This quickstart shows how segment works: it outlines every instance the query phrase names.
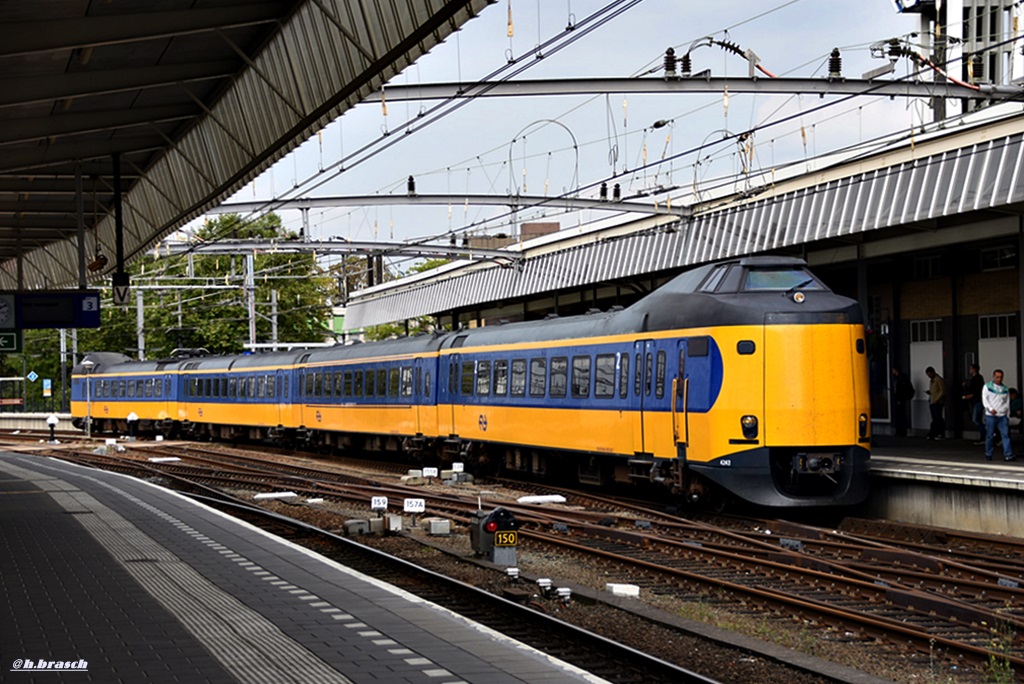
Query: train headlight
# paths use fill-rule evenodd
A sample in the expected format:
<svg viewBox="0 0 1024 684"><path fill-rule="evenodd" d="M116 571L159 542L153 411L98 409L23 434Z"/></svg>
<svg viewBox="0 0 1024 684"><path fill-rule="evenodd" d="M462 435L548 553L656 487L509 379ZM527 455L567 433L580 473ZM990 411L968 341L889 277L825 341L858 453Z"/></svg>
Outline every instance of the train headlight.
<svg viewBox="0 0 1024 684"><path fill-rule="evenodd" d="M758 435L758 420L756 416L750 415L745 415L741 417L741 427L744 438L749 439L755 439Z"/></svg>
<svg viewBox="0 0 1024 684"><path fill-rule="evenodd" d="M858 428L860 438L865 438L867 436L869 423L867 415L863 413L859 415L858 422Z"/></svg>
<svg viewBox="0 0 1024 684"><path fill-rule="evenodd" d="M792 295L793 302L800 304L804 302L805 298L805 294L802 292L797 292Z"/></svg>

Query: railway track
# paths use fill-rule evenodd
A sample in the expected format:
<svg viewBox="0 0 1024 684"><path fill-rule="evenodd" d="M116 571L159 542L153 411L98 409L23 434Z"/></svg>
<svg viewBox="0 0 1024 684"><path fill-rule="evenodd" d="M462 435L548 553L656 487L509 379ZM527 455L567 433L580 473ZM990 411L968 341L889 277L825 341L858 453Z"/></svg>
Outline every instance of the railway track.
<svg viewBox="0 0 1024 684"><path fill-rule="evenodd" d="M1006 667L1024 670L1024 645L1016 635L1024 633L1024 618L1021 613L1024 546L1011 541L936 531L925 534L889 524L850 520L845 529L828 530L795 523L737 518L724 520L724 525L681 518L628 502L573 492L567 506L539 508L479 490L403 486L393 481L395 473L357 474L325 464L281 464L244 453L167 446L127 456L120 468L143 468L181 482L199 482L218 490L270 491L288 489L301 495L328 498L350 506L368 506L369 497L383 494L396 503L407 497L426 498L428 512L467 524L478 503L510 509L523 523L524 547L548 549L583 563L607 562L645 591L682 600L713 600L738 611L801 616L811 624L828 625L852 639L884 641L894 648L910 644L920 652L982 669L996 659ZM182 462L151 464L148 459L169 449L183 456ZM76 457L83 460L111 458L89 454ZM994 551L1007 560L992 561Z"/></svg>

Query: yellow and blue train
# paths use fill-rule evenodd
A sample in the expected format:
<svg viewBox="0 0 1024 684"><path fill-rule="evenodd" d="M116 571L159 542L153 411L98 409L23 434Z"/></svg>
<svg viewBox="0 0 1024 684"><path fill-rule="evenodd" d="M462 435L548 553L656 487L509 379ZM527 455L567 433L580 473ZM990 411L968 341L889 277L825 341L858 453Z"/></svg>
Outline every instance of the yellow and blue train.
<svg viewBox="0 0 1024 684"><path fill-rule="evenodd" d="M284 441L325 448L405 451L428 465L464 462L466 467L517 472L539 478L572 477L585 484L656 483L693 502L731 495L762 506L825 506L857 504L867 498L870 432L866 343L859 304L830 291L798 258L749 257L703 266L681 275L628 308L603 313L483 327L387 341L308 350L228 356L187 356L143 363L114 353L91 353L73 371L72 412L80 426L88 414L95 432L125 432L130 414L136 429L199 439Z"/></svg>

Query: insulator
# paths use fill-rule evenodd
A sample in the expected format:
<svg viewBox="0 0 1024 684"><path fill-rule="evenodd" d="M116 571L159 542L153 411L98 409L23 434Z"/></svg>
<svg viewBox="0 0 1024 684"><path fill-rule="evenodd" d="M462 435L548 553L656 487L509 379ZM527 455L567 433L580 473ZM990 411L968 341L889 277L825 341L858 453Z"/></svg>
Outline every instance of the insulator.
<svg viewBox="0 0 1024 684"><path fill-rule="evenodd" d="M409 195L415 195L415 183L414 176L410 175L407 181L407 191Z"/></svg>
<svg viewBox="0 0 1024 684"><path fill-rule="evenodd" d="M841 53L837 47L832 50L829 59L829 63L828 67L829 71L829 78L836 79L841 78L842 66L842 62Z"/></svg>
<svg viewBox="0 0 1024 684"><path fill-rule="evenodd" d="M607 201L608 195L608 190L606 182L602 182L600 187L599 194L601 201Z"/></svg>
<svg viewBox="0 0 1024 684"><path fill-rule="evenodd" d="M613 188L613 201L621 201L621 188L619 183L616 183Z"/></svg>
<svg viewBox="0 0 1024 684"><path fill-rule="evenodd" d="M894 38L889 40L888 49L888 54L891 59L895 59L902 55L903 52L898 39Z"/></svg>
<svg viewBox="0 0 1024 684"><path fill-rule="evenodd" d="M682 58L682 74L686 76L690 75L692 71L692 59L689 53L685 53Z"/></svg>
<svg viewBox="0 0 1024 684"><path fill-rule="evenodd" d="M664 58L664 67L666 76L674 76L676 73L676 60L674 48L668 47L666 50Z"/></svg>

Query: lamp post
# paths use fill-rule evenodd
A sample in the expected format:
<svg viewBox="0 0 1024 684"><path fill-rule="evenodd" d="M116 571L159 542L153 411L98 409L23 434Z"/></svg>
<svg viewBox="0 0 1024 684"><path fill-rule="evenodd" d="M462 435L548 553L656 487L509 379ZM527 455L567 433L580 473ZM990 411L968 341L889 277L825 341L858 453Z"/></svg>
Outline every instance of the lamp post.
<svg viewBox="0 0 1024 684"><path fill-rule="evenodd" d="M91 439L91 382L90 373L95 364L91 359L85 359L81 364L85 371L86 395L87 408L86 421L86 433L87 439Z"/></svg>

